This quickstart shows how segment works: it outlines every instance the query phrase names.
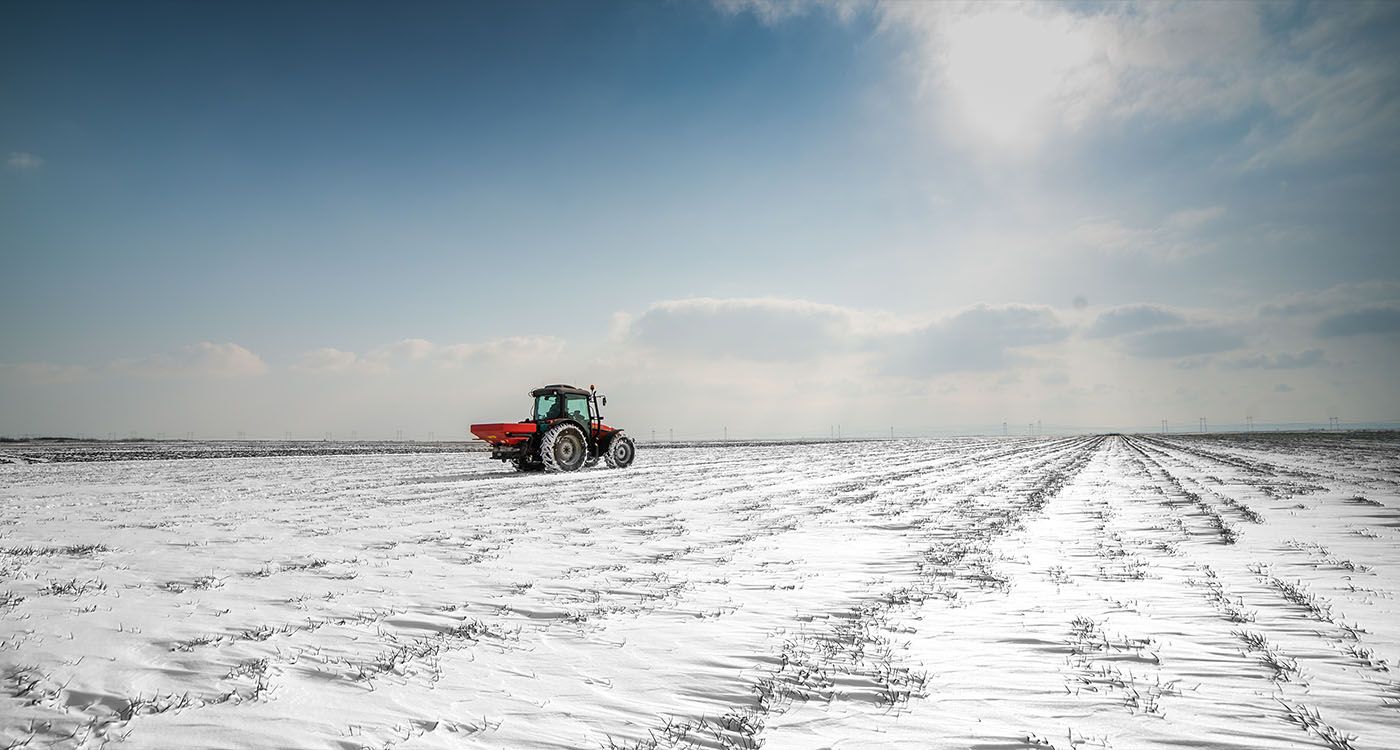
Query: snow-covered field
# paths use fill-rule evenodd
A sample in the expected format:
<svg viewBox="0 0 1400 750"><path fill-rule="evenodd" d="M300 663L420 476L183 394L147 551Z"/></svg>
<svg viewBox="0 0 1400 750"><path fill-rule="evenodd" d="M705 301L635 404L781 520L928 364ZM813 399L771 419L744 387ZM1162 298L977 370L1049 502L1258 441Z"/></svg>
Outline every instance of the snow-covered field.
<svg viewBox="0 0 1400 750"><path fill-rule="evenodd" d="M0 465L0 747L324 747L795 748L1400 747L1400 439L1393 435L1257 435L1253 436L944 440L642 449L632 470L519 476L479 454L344 455Z"/></svg>

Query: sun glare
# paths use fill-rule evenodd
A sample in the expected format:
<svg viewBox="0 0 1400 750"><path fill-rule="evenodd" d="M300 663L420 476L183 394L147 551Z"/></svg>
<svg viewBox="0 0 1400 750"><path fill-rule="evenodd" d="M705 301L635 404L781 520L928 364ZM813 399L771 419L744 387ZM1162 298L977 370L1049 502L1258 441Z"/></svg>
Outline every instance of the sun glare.
<svg viewBox="0 0 1400 750"><path fill-rule="evenodd" d="M1018 10L997 9L966 17L948 25L943 51L945 83L960 124L976 139L1007 148L1028 148L1038 143L1055 123L1056 110L1067 103L1064 99L1071 75L1088 61L1092 53L1091 35L1062 18L1040 18Z"/></svg>

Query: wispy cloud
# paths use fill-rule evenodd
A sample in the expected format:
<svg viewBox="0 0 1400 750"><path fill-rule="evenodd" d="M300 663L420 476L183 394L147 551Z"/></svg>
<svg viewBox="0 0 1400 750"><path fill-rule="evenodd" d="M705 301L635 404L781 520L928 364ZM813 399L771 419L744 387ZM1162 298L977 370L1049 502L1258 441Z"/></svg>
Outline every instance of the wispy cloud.
<svg viewBox="0 0 1400 750"><path fill-rule="evenodd" d="M366 356L367 360L376 362L419 361L430 357L437 348L432 342L419 338L406 338L389 345L372 350Z"/></svg>
<svg viewBox="0 0 1400 750"><path fill-rule="evenodd" d="M88 366L74 365L64 365L41 362L0 363L0 381L13 380L38 384L56 384L77 382L90 379L96 376L97 370Z"/></svg>
<svg viewBox="0 0 1400 750"><path fill-rule="evenodd" d="M1054 138L1133 121L1224 123L1243 116L1254 123L1235 144L1237 166L1250 168L1307 163L1325 158L1395 150L1400 120L1400 70L1385 47L1388 40L1359 32L1395 21L1400 8L1390 3L1311 3L1296 7L1262 2L1077 4L1034 2L1000 3L791 0L715 0L725 13L749 13L772 25L816 9L833 10L846 19L870 8L888 34L905 37L916 52L908 58L936 110L945 113L952 133L1000 154L1034 148Z"/></svg>
<svg viewBox="0 0 1400 750"><path fill-rule="evenodd" d="M722 299L702 298L659 302L624 324L624 341L652 350L704 358L723 358L772 363L801 363L840 357L864 358L879 373L904 377L930 377L945 373L996 370L1023 361L1021 349L1064 340L1071 329L1049 307L1024 305L976 305L929 321L802 300L763 298Z"/></svg>
<svg viewBox="0 0 1400 750"><path fill-rule="evenodd" d="M1119 306L1106 310L1098 315L1086 331L1086 335L1091 338L1109 338L1153 328L1185 323L1185 318L1178 312L1161 306L1145 304Z"/></svg>
<svg viewBox="0 0 1400 750"><path fill-rule="evenodd" d="M15 170L33 170L37 169L43 165L43 159L39 156L35 154L27 152L11 152L6 161L8 168Z"/></svg>
<svg viewBox="0 0 1400 750"><path fill-rule="evenodd" d="M1187 326L1150 330L1126 336L1119 340L1119 347L1124 351L1135 356L1150 358L1175 358L1218 353L1242 348L1245 343L1244 337L1228 326L1213 324L1197 324Z"/></svg>
<svg viewBox="0 0 1400 750"><path fill-rule="evenodd" d="M625 334L630 341L647 348L710 357L731 357L760 361L784 361L805 360L852 350L857 344L855 335L862 313L845 308L801 300L770 298L692 298L657 302L627 324Z"/></svg>
<svg viewBox="0 0 1400 750"><path fill-rule="evenodd" d="M765 24L773 24L820 9L833 12L842 18L847 18L861 9L871 7L873 3L869 0L713 0L714 6L727 14L735 15L747 13L752 14Z"/></svg>
<svg viewBox="0 0 1400 750"><path fill-rule="evenodd" d="M1189 314L1159 305L1135 304L1111 308L1100 313L1084 331L1085 338L1109 340L1118 350L1136 357L1149 358L1179 358L1213 354L1242 348L1247 342L1238 324L1198 311ZM1205 362L1182 362L1179 367L1188 368L1201 366Z"/></svg>
<svg viewBox="0 0 1400 750"><path fill-rule="evenodd" d="M1258 307L1259 320L1265 324L1287 324L1324 339L1347 338L1369 335L1386 335L1400 333L1400 281L1375 280L1360 283L1340 284L1318 291L1298 293Z"/></svg>
<svg viewBox="0 0 1400 750"><path fill-rule="evenodd" d="M1168 217L1163 226L1167 228L1182 231L1190 231L1221 218L1225 213L1225 209L1220 206L1208 206L1208 207L1189 209L1175 212Z"/></svg>
<svg viewBox="0 0 1400 750"><path fill-rule="evenodd" d="M1208 224L1224 215L1224 209L1218 205L1179 211L1170 215L1154 226L1133 226L1111 219L1092 219L1081 222L1065 235L1062 242L1071 250L1086 250L1107 255L1144 257L1160 261L1180 260L1211 251L1215 245L1200 238L1199 233Z"/></svg>
<svg viewBox="0 0 1400 750"><path fill-rule="evenodd" d="M1321 320L1318 326L1318 334L1324 337L1335 337L1371 334L1387 334L1400 333L1400 306L1375 306L1329 316Z"/></svg>
<svg viewBox="0 0 1400 750"><path fill-rule="evenodd" d="M884 349L882 371L893 374L921 377L953 372L999 370L1025 360L1025 348L1059 342L1067 338L1070 330L1049 307L1017 305L994 306L978 305L903 335L875 342Z"/></svg>
<svg viewBox="0 0 1400 750"><path fill-rule="evenodd" d="M422 366L445 368L459 368L466 365L506 361L528 361L545 362L558 355L563 349L563 340L554 337L516 336L475 343L437 344L421 338L406 338L361 354L329 347L318 348L303 353L293 368L299 372L332 374L341 373L386 373L403 367Z"/></svg>
<svg viewBox="0 0 1400 750"><path fill-rule="evenodd" d="M180 377L184 376L241 377L261 375L267 372L268 366L258 355L235 343L216 344L209 342L202 342L167 353L138 358L118 360L111 363L107 369L118 374L142 377Z"/></svg>
<svg viewBox="0 0 1400 750"><path fill-rule="evenodd" d="M1380 303L1400 303L1400 282L1388 280L1373 280L1357 283L1338 284L1322 290L1297 293L1260 306L1259 313L1261 317L1303 317L1321 314L1332 314Z"/></svg>
<svg viewBox="0 0 1400 750"><path fill-rule="evenodd" d="M304 352L292 367L293 370L310 373L341 373L364 368L366 363L354 352L345 351L330 347L324 347Z"/></svg>
<svg viewBox="0 0 1400 750"><path fill-rule="evenodd" d="M250 350L232 342L220 344L201 342L164 353L118 359L98 364L63 364L44 362L0 363L0 379L21 380L25 382L51 384L79 382L115 376L139 378L238 378L258 376L268 372L268 366L262 358Z"/></svg>
<svg viewBox="0 0 1400 750"><path fill-rule="evenodd" d="M459 367L471 364L507 361L550 362L562 354L566 345L562 339L550 336L513 336L475 344L457 344L441 347L437 354L437 360L447 367Z"/></svg>
<svg viewBox="0 0 1400 750"><path fill-rule="evenodd" d="M1242 370L1260 369L1273 370L1301 369L1325 364L1324 349L1315 348L1296 353L1283 352L1272 355L1262 354L1230 360L1223 361L1219 364L1223 369Z"/></svg>

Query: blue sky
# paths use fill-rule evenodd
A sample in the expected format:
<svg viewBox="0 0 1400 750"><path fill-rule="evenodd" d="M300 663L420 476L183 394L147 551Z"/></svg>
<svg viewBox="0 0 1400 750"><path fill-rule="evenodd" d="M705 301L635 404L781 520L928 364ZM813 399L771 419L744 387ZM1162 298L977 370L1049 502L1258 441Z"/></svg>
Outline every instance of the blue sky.
<svg viewBox="0 0 1400 750"><path fill-rule="evenodd" d="M1400 136L1400 14L1391 5L1327 4L982 5L726 1L707 3L418 4L407 10L367 4L10 4L0 27L0 318L0 433L362 434L462 435L466 423L516 416L530 384L596 381L611 393L618 421L640 430L669 427L687 435L825 433L830 423L914 432L1028 423L1131 428L1207 415L1220 422L1400 420L1400 268L1396 146ZM704 404L676 406L676 389L708 394Z"/></svg>

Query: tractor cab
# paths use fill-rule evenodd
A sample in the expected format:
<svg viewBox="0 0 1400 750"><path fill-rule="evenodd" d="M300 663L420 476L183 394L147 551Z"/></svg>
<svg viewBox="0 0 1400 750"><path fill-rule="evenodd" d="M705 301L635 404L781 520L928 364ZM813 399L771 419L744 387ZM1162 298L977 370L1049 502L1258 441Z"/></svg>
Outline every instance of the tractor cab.
<svg viewBox="0 0 1400 750"><path fill-rule="evenodd" d="M552 384L530 391L533 403L530 416L523 422L479 424L471 425L472 434L492 445L491 457L513 462L518 470L572 471L604 460L611 468L623 468L630 465L635 455L635 444L619 430L603 424L600 407L607 404L607 397L598 395L593 385L587 390L564 384Z"/></svg>
<svg viewBox="0 0 1400 750"><path fill-rule="evenodd" d="M534 398L534 407L531 421L539 423L565 418L578 422L583 429L591 429L594 417L598 414L593 405L593 393L565 386L547 386L530 393Z"/></svg>
<svg viewBox="0 0 1400 750"><path fill-rule="evenodd" d="M585 390L565 385L548 385L532 391L530 395L534 398L534 406L530 420L538 424L552 424L562 419L569 420L576 424L589 435L610 429L603 426L599 407L606 404L606 397L597 395L595 390Z"/></svg>

